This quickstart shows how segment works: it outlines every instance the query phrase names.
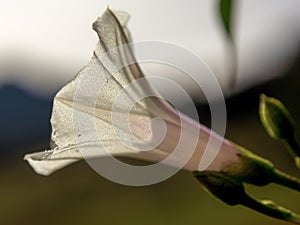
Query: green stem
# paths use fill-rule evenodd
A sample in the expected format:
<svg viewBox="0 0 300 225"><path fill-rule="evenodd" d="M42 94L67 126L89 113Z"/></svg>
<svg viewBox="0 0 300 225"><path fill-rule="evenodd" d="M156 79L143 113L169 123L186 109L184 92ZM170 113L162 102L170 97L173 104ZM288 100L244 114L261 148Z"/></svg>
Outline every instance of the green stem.
<svg viewBox="0 0 300 225"><path fill-rule="evenodd" d="M300 180L297 178L285 173L281 171L276 169L275 171L274 169L274 174L272 178L272 182L285 186L298 191L300 192Z"/></svg>
<svg viewBox="0 0 300 225"><path fill-rule="evenodd" d="M299 158L300 154L300 149L295 137L296 136L294 136L290 137L287 141L286 139L286 143L292 152L294 156L298 156Z"/></svg>
<svg viewBox="0 0 300 225"><path fill-rule="evenodd" d="M288 149L291 154L294 158L296 166L300 169L300 148L295 137L296 136L292 136L288 139L284 140L284 142Z"/></svg>
<svg viewBox="0 0 300 225"><path fill-rule="evenodd" d="M273 202L268 200L258 200L254 199L247 195L243 198L243 200L241 204L245 206L263 214L268 215L275 218L291 222L296 224L300 224L300 216L297 214L287 209L280 206L279 206Z"/></svg>

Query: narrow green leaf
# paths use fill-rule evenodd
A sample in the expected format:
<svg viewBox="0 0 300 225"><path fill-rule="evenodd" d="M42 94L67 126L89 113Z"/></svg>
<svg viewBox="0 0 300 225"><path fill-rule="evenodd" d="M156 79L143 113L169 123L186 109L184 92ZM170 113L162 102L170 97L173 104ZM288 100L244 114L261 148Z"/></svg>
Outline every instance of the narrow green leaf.
<svg viewBox="0 0 300 225"><path fill-rule="evenodd" d="M233 0L220 0L219 4L220 10L220 16L225 29L230 37L231 35L231 24L232 10Z"/></svg>

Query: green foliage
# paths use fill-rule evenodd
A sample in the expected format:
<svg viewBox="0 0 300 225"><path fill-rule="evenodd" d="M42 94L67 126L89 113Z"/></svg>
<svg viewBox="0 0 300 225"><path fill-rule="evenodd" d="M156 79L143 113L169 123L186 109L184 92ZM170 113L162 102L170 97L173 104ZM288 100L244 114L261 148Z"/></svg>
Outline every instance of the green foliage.
<svg viewBox="0 0 300 225"><path fill-rule="evenodd" d="M220 0L219 4L220 10L220 16L225 29L229 36L231 36L231 25L232 9L233 1L231 0Z"/></svg>

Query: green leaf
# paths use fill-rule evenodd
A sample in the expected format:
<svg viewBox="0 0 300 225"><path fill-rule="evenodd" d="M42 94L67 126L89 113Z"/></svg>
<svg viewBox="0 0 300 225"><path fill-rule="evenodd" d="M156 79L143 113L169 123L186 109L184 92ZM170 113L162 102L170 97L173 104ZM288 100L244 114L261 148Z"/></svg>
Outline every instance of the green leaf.
<svg viewBox="0 0 300 225"><path fill-rule="evenodd" d="M220 0L219 4L220 10L220 16L222 20L224 27L230 37L231 35L231 24L232 10L233 0Z"/></svg>
<svg viewBox="0 0 300 225"><path fill-rule="evenodd" d="M283 104L283 103L278 100L274 98L268 97L264 95L261 95L260 100L260 107L259 112L262 123L270 136L275 139L282 141L286 144L289 149L291 153L295 158L296 163L299 168L299 163L300 151L299 147L295 138L295 123L290 113L287 109Z"/></svg>

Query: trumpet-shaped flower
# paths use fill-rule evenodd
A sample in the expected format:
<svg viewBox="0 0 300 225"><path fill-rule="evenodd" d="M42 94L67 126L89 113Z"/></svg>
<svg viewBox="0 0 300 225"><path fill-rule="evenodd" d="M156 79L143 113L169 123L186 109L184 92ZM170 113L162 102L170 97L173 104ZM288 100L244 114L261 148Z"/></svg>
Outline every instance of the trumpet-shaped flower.
<svg viewBox="0 0 300 225"><path fill-rule="evenodd" d="M237 155L239 151L236 146L225 140L220 136L199 123L189 118L176 110L155 92L144 77L139 67L134 61L130 48L126 45L128 41L128 31L124 28L127 17L124 13L108 11L92 25L94 29L98 34L100 41L89 64L80 71L76 78L60 90L54 98L53 110L51 119L52 131L53 150L30 154L25 157L37 173L47 175L71 163L83 158L82 152L87 158L104 156L108 153L117 156L127 156L157 162L163 160L177 148L177 156L165 163L191 171L198 171L200 162L206 149L207 144L210 137L215 141L215 145L220 147L220 150L207 169L215 171L220 171L226 167L238 161ZM97 133L96 137L91 134L93 129ZM93 124L86 123L91 120ZM160 121L154 119L160 117Z"/></svg>
<svg viewBox="0 0 300 225"><path fill-rule="evenodd" d="M218 198L231 205L242 204L274 217L299 223L299 217L291 212L268 202L254 200L244 193L243 182L259 185L275 182L300 190L300 182L275 169L270 162L259 157L220 136L211 130L181 113L156 93L144 76L135 60L129 45L129 33L125 26L127 19L127 14L120 12L113 12L109 9L92 25L99 37L99 42L89 63L79 72L75 78L58 92L54 99L51 121L52 127L52 149L26 155L25 158L37 173L44 175L48 175L55 171L84 158L91 159L100 157L117 156L124 156L168 165L170 167L194 172L197 179ZM110 170L110 165L106 165L106 170ZM145 180L151 174L146 173ZM137 168L143 171L143 166Z"/></svg>

